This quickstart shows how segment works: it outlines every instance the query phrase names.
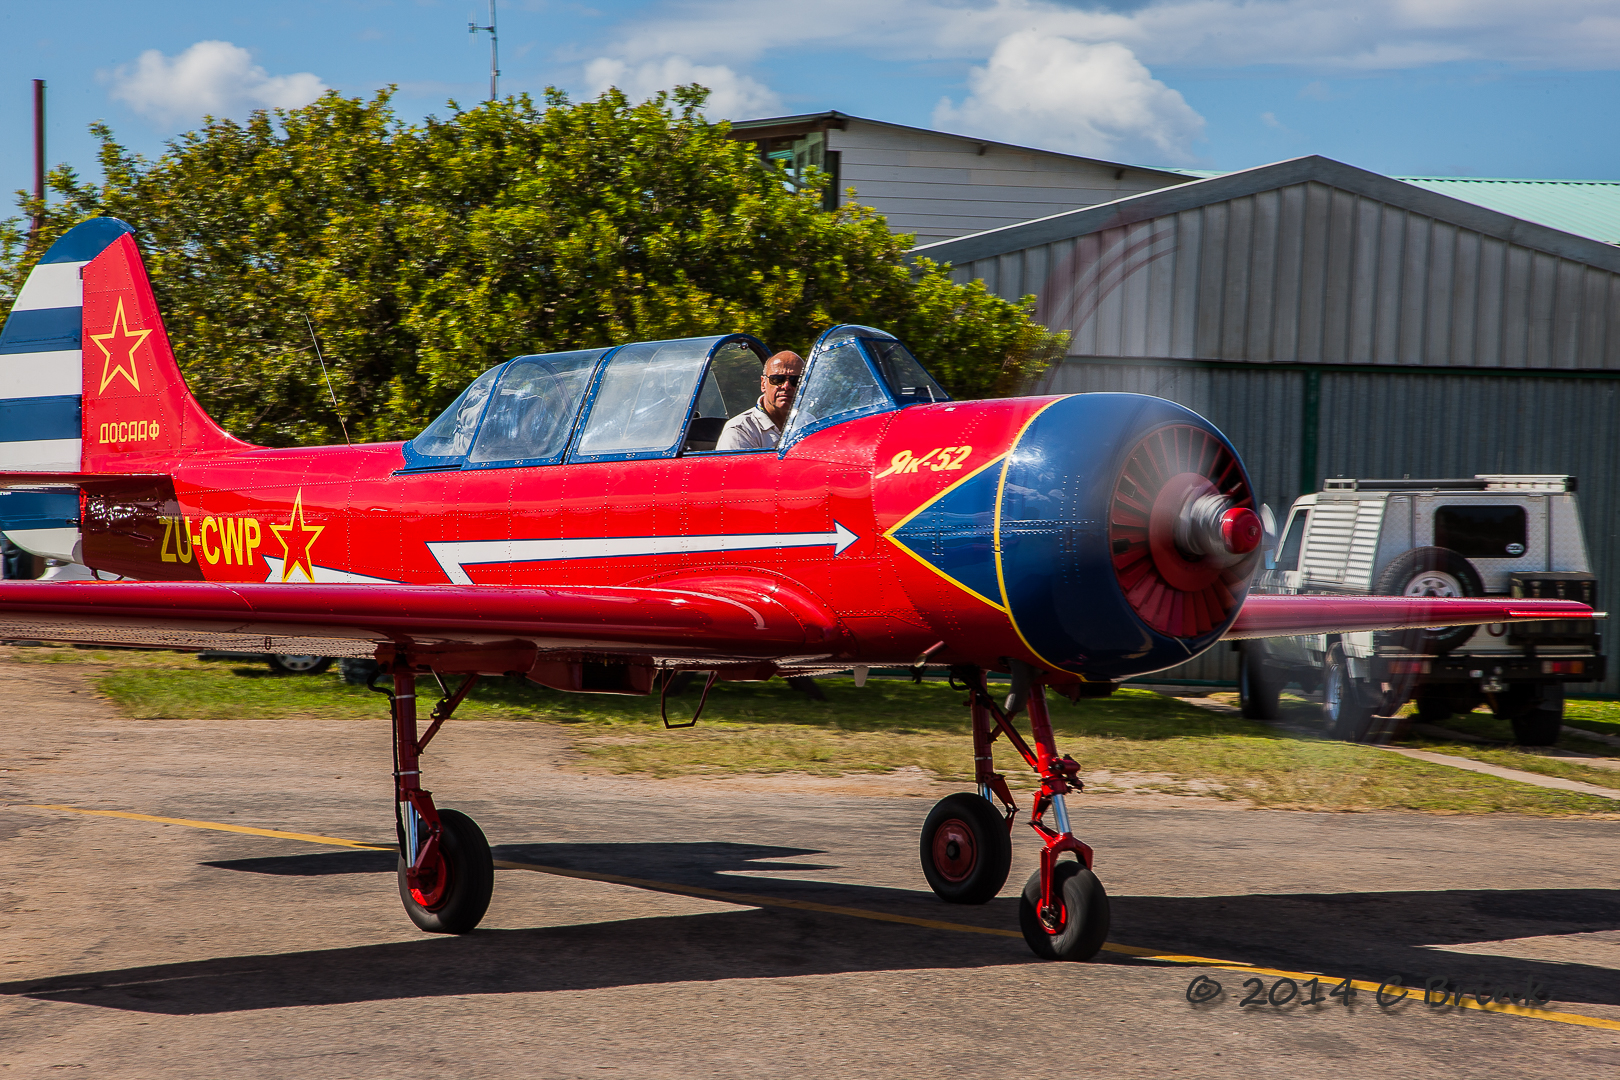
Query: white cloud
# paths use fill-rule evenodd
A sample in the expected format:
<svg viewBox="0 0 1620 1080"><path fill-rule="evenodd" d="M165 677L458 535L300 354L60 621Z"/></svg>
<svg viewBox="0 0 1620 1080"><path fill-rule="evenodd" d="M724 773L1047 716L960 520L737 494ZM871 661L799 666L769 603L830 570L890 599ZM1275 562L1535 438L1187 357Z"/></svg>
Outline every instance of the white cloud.
<svg viewBox="0 0 1620 1080"><path fill-rule="evenodd" d="M609 53L632 62L667 55L685 56L698 63L751 61L774 49L843 46L890 58L981 61L1011 34L1032 30L1082 43L1118 42L1154 68L1170 64L1217 67L1263 64L1351 70L1391 70L1458 60L1488 61L1555 69L1604 70L1620 68L1620 0L1358 0L1156 0L1123 12L1053 0L823 0L813 5L762 4L755 0L677 0L627 23Z"/></svg>
<svg viewBox="0 0 1620 1080"><path fill-rule="evenodd" d="M997 45L986 66L974 68L969 77L970 95L958 106L947 99L940 102L933 115L935 128L1096 157L1175 163L1193 162L1192 143L1203 135L1204 120L1177 92L1156 79L1128 48L1115 42L1087 44L1029 29L1009 35Z"/></svg>
<svg viewBox="0 0 1620 1080"><path fill-rule="evenodd" d="M779 108L779 98L764 85L723 65L699 65L681 56L666 56L631 64L619 59L601 57L587 64L585 72L589 92L595 95L615 85L633 101L640 101L679 85L698 83L711 90L704 112L715 118L740 119L769 114Z"/></svg>
<svg viewBox="0 0 1620 1080"><path fill-rule="evenodd" d="M133 64L120 66L104 76L112 85L111 96L128 104L136 112L163 123L195 119L204 115L229 116L260 107L296 108L310 103L328 88L311 72L273 76L254 63L249 51L226 41L209 40L196 43L171 59L156 49L144 51Z"/></svg>

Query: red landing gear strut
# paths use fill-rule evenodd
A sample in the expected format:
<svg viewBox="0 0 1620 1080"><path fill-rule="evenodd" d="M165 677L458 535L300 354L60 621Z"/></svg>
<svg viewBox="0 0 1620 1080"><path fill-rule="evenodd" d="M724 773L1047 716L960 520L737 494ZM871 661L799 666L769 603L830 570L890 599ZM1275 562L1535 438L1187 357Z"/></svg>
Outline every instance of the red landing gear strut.
<svg viewBox="0 0 1620 1080"><path fill-rule="evenodd" d="M1039 870L1026 882L1020 902L1020 927L1035 954L1050 959L1088 960L1103 946L1110 923L1106 892L1091 871L1093 851L1073 835L1065 801L1068 792L1081 790L1076 761L1057 752L1047 711L1044 684L1038 673L1015 663L1014 692L1004 709L989 695L981 669L970 667L953 668L953 684L969 690L978 794L951 794L935 806L924 825L920 853L925 875L934 891L947 902L983 903L996 895L1009 873L1011 852L1010 832L1016 809L1004 777L993 770L992 742L1003 733L1041 780L1033 802L1030 825L1044 841ZM1027 707L1034 748L1012 727L1011 718ZM998 799L1005 811L997 811L991 797ZM1067 851L1075 859L1061 859Z"/></svg>
<svg viewBox="0 0 1620 1080"><path fill-rule="evenodd" d="M401 898L412 921L424 931L458 934L473 930L486 912L493 889L493 862L487 839L474 821L458 811L436 809L431 793L420 785L420 754L479 678L470 674L454 694L446 696L432 712L430 727L417 737L416 673L404 659L393 666L394 691L390 694L395 762L396 818L400 847L398 878Z"/></svg>

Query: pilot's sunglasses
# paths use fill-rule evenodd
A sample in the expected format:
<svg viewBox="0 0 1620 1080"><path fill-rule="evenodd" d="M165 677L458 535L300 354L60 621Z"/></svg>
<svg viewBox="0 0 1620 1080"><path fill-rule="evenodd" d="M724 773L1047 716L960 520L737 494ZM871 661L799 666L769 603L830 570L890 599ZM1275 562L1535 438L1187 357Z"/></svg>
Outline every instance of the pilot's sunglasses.
<svg viewBox="0 0 1620 1080"><path fill-rule="evenodd" d="M773 386L780 386L785 383L796 388L802 382L802 376L797 374L776 373L765 376Z"/></svg>

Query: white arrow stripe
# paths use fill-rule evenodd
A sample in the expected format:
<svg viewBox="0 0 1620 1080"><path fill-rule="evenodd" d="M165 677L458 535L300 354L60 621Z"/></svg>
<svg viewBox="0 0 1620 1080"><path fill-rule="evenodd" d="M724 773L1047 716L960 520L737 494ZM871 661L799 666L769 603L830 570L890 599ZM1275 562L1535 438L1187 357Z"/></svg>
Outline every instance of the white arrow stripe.
<svg viewBox="0 0 1620 1080"><path fill-rule="evenodd" d="M431 542L427 545L451 582L458 584L473 584L464 567L476 565L521 563L617 557L830 546L836 555L860 538L836 521L831 532L680 536L667 536Z"/></svg>
<svg viewBox="0 0 1620 1080"><path fill-rule="evenodd" d="M394 580L363 575L324 566L314 565L314 583L401 584ZM269 583L281 583L284 561L281 557L262 556L270 570L265 580ZM296 567L288 579L288 583L304 582L308 580L302 567Z"/></svg>

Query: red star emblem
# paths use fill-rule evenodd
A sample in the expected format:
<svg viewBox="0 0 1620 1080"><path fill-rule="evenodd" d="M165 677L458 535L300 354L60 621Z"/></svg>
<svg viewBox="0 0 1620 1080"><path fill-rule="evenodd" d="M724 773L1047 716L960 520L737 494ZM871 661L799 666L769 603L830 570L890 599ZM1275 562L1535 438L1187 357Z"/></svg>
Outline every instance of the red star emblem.
<svg viewBox="0 0 1620 1080"><path fill-rule="evenodd" d="M105 391L110 382L119 375L124 376L136 390L140 390L134 355L135 351L153 331L149 329L132 331L128 329L122 297L117 302L114 324L111 330L102 334L90 335L91 339L104 354L104 368L98 393Z"/></svg>
<svg viewBox="0 0 1620 1080"><path fill-rule="evenodd" d="M295 498L295 503L287 525L269 525L283 547L284 556L281 581L286 582L295 568L300 568L311 583L315 581L310 549L323 530L324 526L309 527L305 523L301 503L301 488Z"/></svg>

